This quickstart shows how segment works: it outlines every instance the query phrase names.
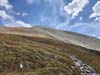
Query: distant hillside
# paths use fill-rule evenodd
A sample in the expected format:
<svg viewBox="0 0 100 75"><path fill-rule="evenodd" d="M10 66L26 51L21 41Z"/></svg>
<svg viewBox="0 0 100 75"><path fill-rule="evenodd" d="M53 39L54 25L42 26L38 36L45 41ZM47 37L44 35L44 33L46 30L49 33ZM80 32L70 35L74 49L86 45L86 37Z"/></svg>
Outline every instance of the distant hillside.
<svg viewBox="0 0 100 75"><path fill-rule="evenodd" d="M66 43L75 44L73 45L81 46L86 48L95 50L100 51L100 39L99 39L92 37L84 35L77 33L66 31L62 31L50 28L41 27L37 26L36 26L32 28L16 28L6 27L2 27L0 28L0 32L12 34L24 35L29 36L33 36L37 37L35 36L40 37L49 38L65 42Z"/></svg>
<svg viewBox="0 0 100 75"><path fill-rule="evenodd" d="M71 32L59 31L58 30L41 27L25 28L15 28L5 27L1 27L0 30L0 75L83 75L91 73L100 73L100 52L99 54L100 49L99 44L100 46L100 40L95 38L83 35L76 33Z"/></svg>

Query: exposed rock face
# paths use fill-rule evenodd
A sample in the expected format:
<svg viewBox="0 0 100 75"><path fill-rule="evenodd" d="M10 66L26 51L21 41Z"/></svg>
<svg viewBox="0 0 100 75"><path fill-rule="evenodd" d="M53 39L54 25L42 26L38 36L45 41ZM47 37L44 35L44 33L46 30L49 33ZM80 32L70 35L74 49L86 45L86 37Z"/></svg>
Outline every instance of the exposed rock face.
<svg viewBox="0 0 100 75"><path fill-rule="evenodd" d="M82 75L86 75L95 73L96 75L96 73L95 69L82 61L74 56L70 55L70 56L73 61L74 65L73 64L72 68L76 68L80 70L81 74Z"/></svg>

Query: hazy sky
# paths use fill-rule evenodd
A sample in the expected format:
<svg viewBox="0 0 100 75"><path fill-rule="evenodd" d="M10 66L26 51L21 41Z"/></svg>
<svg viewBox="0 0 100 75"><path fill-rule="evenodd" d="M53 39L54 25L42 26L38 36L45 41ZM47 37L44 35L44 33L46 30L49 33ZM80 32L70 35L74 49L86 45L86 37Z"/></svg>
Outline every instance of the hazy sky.
<svg viewBox="0 0 100 75"><path fill-rule="evenodd" d="M35 25L38 25L52 27L58 29L72 31L97 37L100 37L100 1L98 0L0 0L0 26L4 26L19 27L31 27Z"/></svg>

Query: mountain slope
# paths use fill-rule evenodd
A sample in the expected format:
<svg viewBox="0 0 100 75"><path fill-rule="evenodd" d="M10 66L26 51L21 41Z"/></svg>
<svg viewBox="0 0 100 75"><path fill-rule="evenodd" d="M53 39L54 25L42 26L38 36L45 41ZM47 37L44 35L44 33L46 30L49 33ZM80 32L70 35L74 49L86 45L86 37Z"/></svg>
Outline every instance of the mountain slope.
<svg viewBox="0 0 100 75"><path fill-rule="evenodd" d="M30 36L35 36L40 37L51 38L57 40L62 41L66 43L74 44L78 46L81 46L86 48L95 50L100 51L100 40L96 38L84 35L72 32L65 31L61 31L50 28L38 27L34 27L32 28L0 28L1 32L3 32L13 34L25 35Z"/></svg>
<svg viewBox="0 0 100 75"><path fill-rule="evenodd" d="M58 52L56 48L57 48L56 44L57 44L56 41L53 41L49 40L51 39L47 39L35 37L31 37L15 35L5 34L0 34L1 38L0 36L0 75L21 75L19 74L24 75L60 75L60 74L64 75L68 74L66 75L71 75L77 73L79 75L78 70L71 69L71 65L73 64L72 61L69 56L64 54L65 53ZM23 66L23 67L21 70L20 64L24 65ZM53 42L53 45L55 42L55 46L52 45L52 42ZM59 44L58 45L60 45L60 43L58 42Z"/></svg>
<svg viewBox="0 0 100 75"><path fill-rule="evenodd" d="M100 73L100 53L97 51L95 51L94 46L91 50L90 46L91 47L93 46L89 45L89 47L84 47L79 45L78 42L83 43L80 40L84 41L84 37L86 40L86 38L90 40L85 42L85 43L89 44L91 43L87 43L90 41L95 42L91 45L95 45L96 44L95 40L98 41L97 45L100 45L99 43L99 39L82 35L76 33L60 31L52 29L40 27L26 28L12 28L6 27L8 28L3 27L1 28L0 29L0 69L0 75L80 75L90 73ZM79 39L78 37L80 36L81 38ZM98 46L98 48L97 50L100 50ZM76 39L77 43L75 41ZM51 35L52 34L54 35Z"/></svg>

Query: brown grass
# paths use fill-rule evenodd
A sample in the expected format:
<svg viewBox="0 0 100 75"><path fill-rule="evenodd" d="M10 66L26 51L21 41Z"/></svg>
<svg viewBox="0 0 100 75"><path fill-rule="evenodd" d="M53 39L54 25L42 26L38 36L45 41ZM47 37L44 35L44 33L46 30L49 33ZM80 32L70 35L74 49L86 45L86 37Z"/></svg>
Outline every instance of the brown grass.
<svg viewBox="0 0 100 75"><path fill-rule="evenodd" d="M14 35L6 34L0 34L1 38L0 36L0 75L2 74L7 75L15 75L19 74L24 75L56 75L56 74L60 75L60 74L65 75L67 75L65 74L70 75L74 74L79 75L79 74L78 70L74 71L76 70L71 69L71 65L74 63L72 61L67 54L65 54L62 52L57 51L57 47L59 46L60 48L59 42L55 41L51 39L42 38L34 37L30 37ZM21 70L19 67L19 65L20 63L24 65L23 69ZM54 44L55 42L55 46Z"/></svg>

